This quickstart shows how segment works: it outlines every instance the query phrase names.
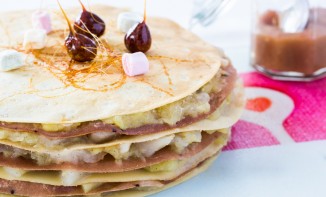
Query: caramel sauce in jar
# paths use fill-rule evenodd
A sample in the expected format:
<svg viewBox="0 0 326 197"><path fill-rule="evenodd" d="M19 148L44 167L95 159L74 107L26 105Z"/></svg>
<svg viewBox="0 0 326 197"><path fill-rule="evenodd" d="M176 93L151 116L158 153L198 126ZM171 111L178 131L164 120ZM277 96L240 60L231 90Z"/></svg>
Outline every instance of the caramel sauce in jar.
<svg viewBox="0 0 326 197"><path fill-rule="evenodd" d="M304 30L300 32L292 33L283 32L279 26L281 18L280 17L281 14L273 10L267 10L258 16L255 28L252 37L252 64L255 69L273 78L281 80L302 81L309 81L326 76L326 8L312 8L310 11L309 20Z"/></svg>

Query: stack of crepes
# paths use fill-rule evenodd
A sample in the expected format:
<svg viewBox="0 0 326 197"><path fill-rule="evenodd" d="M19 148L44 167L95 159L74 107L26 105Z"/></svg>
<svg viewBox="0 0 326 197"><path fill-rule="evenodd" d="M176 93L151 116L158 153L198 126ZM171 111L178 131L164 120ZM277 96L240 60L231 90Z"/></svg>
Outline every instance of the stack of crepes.
<svg viewBox="0 0 326 197"><path fill-rule="evenodd" d="M97 40L100 48L96 60L86 63L71 62L63 44L65 36L69 33L65 20L59 10L51 11L53 30L48 36L45 48L38 50L22 50L23 32L31 27L30 18L32 11L23 11L7 13L0 20L0 50L15 49L25 54L25 67L9 72L0 72L0 167L0 195L35 196L143 196L160 191L184 181L206 169L216 157L229 139L231 126L239 119L243 106L243 89L235 71L230 62L220 50L204 42L191 33L169 20L158 18L149 18L147 22L151 30L153 41L152 49L146 54L150 62L150 71L144 75L129 78L124 74L121 64L121 55L126 52L123 41L124 35L116 29L116 17L124 10L100 5L92 7L92 11L101 16L107 24L107 30L104 36ZM80 8L66 10L71 19L80 12Z"/></svg>

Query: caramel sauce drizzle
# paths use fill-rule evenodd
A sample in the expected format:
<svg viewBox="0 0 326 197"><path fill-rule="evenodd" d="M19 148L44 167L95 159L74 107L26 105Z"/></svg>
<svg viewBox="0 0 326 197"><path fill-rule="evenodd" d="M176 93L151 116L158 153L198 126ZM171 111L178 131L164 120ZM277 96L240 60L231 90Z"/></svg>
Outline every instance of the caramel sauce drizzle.
<svg viewBox="0 0 326 197"><path fill-rule="evenodd" d="M72 87L86 91L105 92L117 89L124 85L128 77L124 72L122 66L122 61L121 61L123 50L116 49L108 43L108 41L104 38L100 39L94 37L98 45L98 55L92 62L84 63L79 63L71 60L63 44L65 37L68 33L67 29L55 29L48 35L55 44L52 45L40 50L33 50L27 51L28 54L32 54L37 60L33 65L45 68L55 77L63 83L65 87ZM165 62L169 61L185 63L193 63L195 62L206 63L205 60L180 59L176 58L163 56L153 54L155 55L146 55L150 60L159 61L163 69L163 74L167 77L169 86L168 90L163 89L145 80L144 77L135 77L135 80L150 86L154 89L168 95L173 96L172 89L173 82L172 80ZM113 75L118 79L110 83L102 82L104 83L95 87L90 87L87 85L89 81L100 76L104 78L107 77L112 79ZM61 14L54 12L55 18L65 21ZM22 52L26 53L21 46L16 46L15 49ZM34 90L34 92L45 92L51 90ZM107 29L114 28L113 23L109 23L110 27ZM14 48L9 46L0 46L4 48ZM146 9L144 15L144 20L146 20ZM30 90L24 93L33 92ZM34 81L29 81L31 85ZM5 30L8 28L2 26ZM9 38L9 32L7 32Z"/></svg>
<svg viewBox="0 0 326 197"><path fill-rule="evenodd" d="M163 67L164 73L168 78L169 85L171 86L172 84L172 80L169 73L167 68L165 64L161 59L160 61Z"/></svg>
<svg viewBox="0 0 326 197"><path fill-rule="evenodd" d="M112 89L116 89L122 86L126 82L126 77L123 73L122 65L121 60L121 54L107 49L100 42L99 47L99 52L98 56L94 61L86 63L79 63L72 60L70 58L65 52L66 50L63 45L49 47L42 50L37 50L31 51L34 56L39 60L43 62L42 66L46 68L53 75L68 87L68 86L72 86L76 88L88 91L92 91L105 92ZM110 77L111 74L116 74L120 77L114 83L101 85L95 88L87 87L87 81L91 80L91 79L100 75Z"/></svg>
<svg viewBox="0 0 326 197"><path fill-rule="evenodd" d="M208 63L204 60L199 60L185 59L181 59L170 57L158 55L151 55L147 56L149 59L158 60L164 60L164 59L180 63Z"/></svg>
<svg viewBox="0 0 326 197"><path fill-rule="evenodd" d="M163 89L154 85L143 79L140 79L139 81L146 84L150 86L154 89L164 93L170 96L171 96L175 95L169 91Z"/></svg>
<svg viewBox="0 0 326 197"><path fill-rule="evenodd" d="M144 0L144 12L143 21L146 22L147 16L147 2L148 1Z"/></svg>

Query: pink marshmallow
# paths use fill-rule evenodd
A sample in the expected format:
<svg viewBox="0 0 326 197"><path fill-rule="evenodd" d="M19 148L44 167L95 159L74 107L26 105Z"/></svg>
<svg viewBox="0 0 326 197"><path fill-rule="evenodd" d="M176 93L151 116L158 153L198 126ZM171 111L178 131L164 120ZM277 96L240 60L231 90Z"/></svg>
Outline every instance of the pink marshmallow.
<svg viewBox="0 0 326 197"><path fill-rule="evenodd" d="M137 52L135 53L131 53L133 54L127 53L123 54L122 59L123 68L125 72L128 76L134 76L144 74L148 72L149 70L149 62L145 54L141 52Z"/></svg>
<svg viewBox="0 0 326 197"><path fill-rule="evenodd" d="M43 11L35 11L32 16L32 23L33 27L38 29L42 29L46 31L46 33L48 33L52 31L52 27L50 15L47 12Z"/></svg>

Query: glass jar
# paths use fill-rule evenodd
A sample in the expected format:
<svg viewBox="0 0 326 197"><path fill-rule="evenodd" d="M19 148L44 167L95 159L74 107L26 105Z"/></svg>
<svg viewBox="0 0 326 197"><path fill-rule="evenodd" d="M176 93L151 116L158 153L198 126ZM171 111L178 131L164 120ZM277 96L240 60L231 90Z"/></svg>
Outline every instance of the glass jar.
<svg viewBox="0 0 326 197"><path fill-rule="evenodd" d="M251 64L258 71L275 79L297 81L308 81L320 78L326 75L326 1L322 0L311 1L307 0L307 22L303 24L302 29L290 32L284 28L285 20L291 24L300 23L305 22L302 19L298 20L304 12L300 12L294 13L296 8L297 3L305 0L294 0L290 1L278 0L254 0L253 13L252 43L251 52Z"/></svg>

